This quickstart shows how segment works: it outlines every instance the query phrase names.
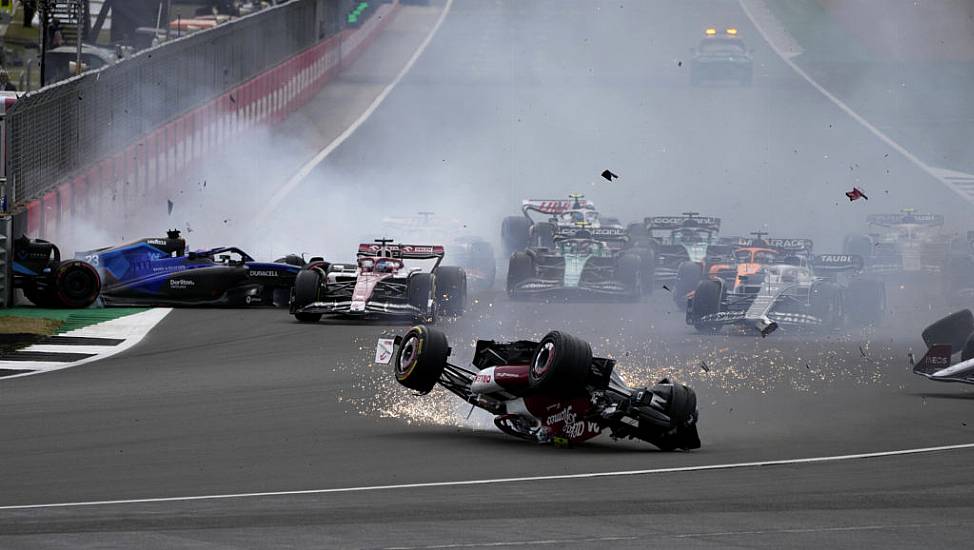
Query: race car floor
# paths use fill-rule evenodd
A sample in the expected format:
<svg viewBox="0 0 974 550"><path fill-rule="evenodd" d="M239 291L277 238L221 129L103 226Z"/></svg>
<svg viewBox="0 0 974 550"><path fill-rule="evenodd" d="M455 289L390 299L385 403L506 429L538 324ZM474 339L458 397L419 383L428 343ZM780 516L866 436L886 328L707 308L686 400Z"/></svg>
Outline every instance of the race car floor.
<svg viewBox="0 0 974 550"><path fill-rule="evenodd" d="M659 453L647 444L600 439L575 449L558 449L517 441L485 427L485 419L446 394L417 397L394 384L388 367L370 364L375 338L404 330L405 326L331 322L304 326L280 310L175 310L134 349L90 367L0 383L0 462L10 474L0 479L0 506L293 491L656 469L830 456L974 443L974 392L964 386L938 385L911 375L907 355L923 346L912 330L892 320L883 327L809 339L780 332L763 339L745 334L699 335L678 321L668 296L661 292L642 304L593 304L582 319L571 304L510 303L500 292L481 295L463 318L443 322L458 360L470 359L474 338L534 337L559 327L591 340L596 354L613 354L629 383L648 383L668 373L695 386L700 400L702 450L686 453ZM243 547L290 544L300 547L437 547L490 542L542 547L555 545L644 547L655 536L681 548L709 545L852 547L864 540L897 548L922 541L954 546L969 529L961 520L974 512L974 473L968 468L974 449L845 461L609 477L189 501L0 509L0 546L46 546ZM638 327L636 319L653 324L650 333Z"/></svg>

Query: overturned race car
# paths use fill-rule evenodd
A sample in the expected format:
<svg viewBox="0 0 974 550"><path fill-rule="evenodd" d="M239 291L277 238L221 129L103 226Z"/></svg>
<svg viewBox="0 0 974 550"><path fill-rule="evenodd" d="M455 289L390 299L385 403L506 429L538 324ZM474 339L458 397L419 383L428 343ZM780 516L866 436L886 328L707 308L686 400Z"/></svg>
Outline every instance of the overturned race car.
<svg viewBox="0 0 974 550"><path fill-rule="evenodd" d="M431 245L393 244L391 239L378 239L372 243L359 244L356 264L340 264L321 261L310 264L298 273L290 303L290 311L299 322L318 322L323 315L350 317L379 317L402 318L416 322L435 322L439 315L460 316L464 312L467 296L467 283L465 271L457 266L440 266L445 254L443 246ZM433 261L429 269L414 265L406 265L410 261Z"/></svg>
<svg viewBox="0 0 974 550"><path fill-rule="evenodd" d="M666 451L698 449L700 445L697 429L698 415L695 392L687 386L664 379L649 388L630 388L614 370L614 359L593 357L589 343L564 333L552 331L539 342L521 341L506 343L478 340L471 368L454 365L447 361L451 351L444 333L430 327L418 326L392 341L393 353L385 353L386 361L393 361L396 380L406 387L426 395L438 384L469 403L493 414L496 427L508 435L539 443L572 444L584 442L606 431L614 438L640 439ZM379 347L388 349L389 342L379 341Z"/></svg>

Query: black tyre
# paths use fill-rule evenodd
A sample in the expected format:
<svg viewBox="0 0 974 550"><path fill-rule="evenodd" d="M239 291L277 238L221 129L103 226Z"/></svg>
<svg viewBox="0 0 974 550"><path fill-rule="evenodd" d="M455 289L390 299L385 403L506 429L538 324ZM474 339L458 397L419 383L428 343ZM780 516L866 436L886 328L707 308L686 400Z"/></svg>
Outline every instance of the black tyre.
<svg viewBox="0 0 974 550"><path fill-rule="evenodd" d="M317 301L323 280L323 277L320 271L316 269L300 270L296 277L290 307L297 321L304 323L313 323L318 322L323 315L319 313L303 312L293 312L299 308L304 307Z"/></svg>
<svg viewBox="0 0 974 550"><path fill-rule="evenodd" d="M507 293L512 294L518 284L535 276L536 274L534 259L529 255L523 252L516 252L510 257L507 275Z"/></svg>
<svg viewBox="0 0 974 550"><path fill-rule="evenodd" d="M631 300L638 301L643 293L641 267L641 260L640 256L628 253L620 256L618 262L616 270L616 279L625 286Z"/></svg>
<svg viewBox="0 0 974 550"><path fill-rule="evenodd" d="M52 274L49 288L53 288L53 301L57 307L68 308L82 308L87 307L95 301L100 293L101 285L100 277L94 267L87 263L79 260L68 260L60 263Z"/></svg>
<svg viewBox="0 0 974 550"><path fill-rule="evenodd" d="M554 245L554 237L555 229L553 225L549 223L540 223L532 225L531 229L531 245L544 248L552 248Z"/></svg>
<svg viewBox="0 0 974 550"><path fill-rule="evenodd" d="M922 338L928 347L938 344L949 344L955 353L965 347L969 338L974 331L974 315L968 308L951 314L928 326L922 333Z"/></svg>
<svg viewBox="0 0 974 550"><path fill-rule="evenodd" d="M48 308L57 307L56 298L53 293L53 289L49 287L43 291L35 286L31 285L23 288L24 297L37 307Z"/></svg>
<svg viewBox="0 0 974 550"><path fill-rule="evenodd" d="M825 331L830 331L835 328L841 319L841 307L838 297L838 288L832 283L822 283L814 284L810 290L809 301L809 308L812 315L821 319L822 323L821 328Z"/></svg>
<svg viewBox="0 0 974 550"><path fill-rule="evenodd" d="M646 426L647 440L666 452L680 449L687 450L699 448L700 443L696 427L698 418L697 399L694 390L682 384L665 382L656 385L652 388L652 392L666 400L667 404L663 413L670 417L671 423L669 431L661 433L652 425ZM643 431L642 421L639 430Z"/></svg>
<svg viewBox="0 0 974 550"><path fill-rule="evenodd" d="M695 262L686 261L679 264L678 269L677 278L674 284L673 293L673 299L678 308L682 311L686 309L687 303L687 297L689 293L695 290L703 277L703 266Z"/></svg>
<svg viewBox="0 0 974 550"><path fill-rule="evenodd" d="M451 316L460 316L464 313L467 296L467 280L465 271L461 267L451 266L440 266L435 272L437 299L440 313Z"/></svg>
<svg viewBox="0 0 974 550"><path fill-rule="evenodd" d="M530 242L531 220L523 216L512 216L504 218L502 223L501 236L507 254L527 248Z"/></svg>
<svg viewBox="0 0 974 550"><path fill-rule="evenodd" d="M852 280L846 293L846 309L849 320L857 324L874 325L880 324L884 318L887 304L885 285L882 280Z"/></svg>
<svg viewBox="0 0 974 550"><path fill-rule="evenodd" d="M529 386L534 392L568 396L578 395L584 392L586 382L591 371L592 357L591 347L587 342L565 333L552 331L543 338L535 349L529 371Z"/></svg>
<svg viewBox="0 0 974 550"><path fill-rule="evenodd" d="M858 255L867 258L873 256L873 243L871 238L866 235L852 234L846 236L843 242L843 254Z"/></svg>
<svg viewBox="0 0 974 550"><path fill-rule="evenodd" d="M395 357L394 366L396 380L401 384L406 387L424 394L430 392L435 386L447 365L447 359L450 353L448 342L444 333L431 327L423 326L417 326L410 329L406 334L400 344Z"/></svg>
<svg viewBox="0 0 974 550"><path fill-rule="evenodd" d="M419 309L427 322L434 323L438 312L436 296L436 288L434 276L430 273L417 273L408 278L407 297L409 303Z"/></svg>
<svg viewBox="0 0 974 550"><path fill-rule="evenodd" d="M719 280L708 279L699 282L694 292L692 307L692 312L693 325L698 331L711 333L719 331L722 326L718 324L708 323L699 320L703 317L721 312L721 303L723 287Z"/></svg>

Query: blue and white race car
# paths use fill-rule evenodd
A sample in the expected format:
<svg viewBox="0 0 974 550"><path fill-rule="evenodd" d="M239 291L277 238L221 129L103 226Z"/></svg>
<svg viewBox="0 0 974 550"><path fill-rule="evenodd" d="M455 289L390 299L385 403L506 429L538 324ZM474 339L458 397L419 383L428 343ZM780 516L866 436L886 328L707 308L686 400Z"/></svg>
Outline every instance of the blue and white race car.
<svg viewBox="0 0 974 550"><path fill-rule="evenodd" d="M304 264L301 257L292 255L274 262L259 262L237 247L224 247L186 252L186 241L175 230L169 232L166 238L148 238L125 244L76 253L76 257L95 267L102 280L101 297L106 306L286 306L297 274Z"/></svg>

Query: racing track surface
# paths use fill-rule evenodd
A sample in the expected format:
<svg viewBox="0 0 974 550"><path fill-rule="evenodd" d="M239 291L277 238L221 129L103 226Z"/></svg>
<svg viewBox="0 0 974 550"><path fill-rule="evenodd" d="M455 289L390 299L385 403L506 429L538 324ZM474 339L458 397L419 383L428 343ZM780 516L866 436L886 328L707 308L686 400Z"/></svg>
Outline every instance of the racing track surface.
<svg viewBox="0 0 974 550"><path fill-rule="evenodd" d="M850 454L974 442L973 392L963 386L937 385L909 374L908 351L920 354L919 328L943 313L940 304L902 303L884 326L813 338L777 333L764 340L743 335L700 336L685 328L664 290L642 304L549 305L509 302L497 291L480 296L464 318L443 323L459 361L468 360L474 338L538 337L556 327L590 339L596 353L615 355L628 381L642 384L671 373L694 386L700 398L702 450L690 453L660 453L642 444L601 440L570 451L531 445L477 427L482 420L443 396L416 398L394 386L387 369L368 364L375 337L404 327L340 323L297 325L284 311L175 310L133 350L90 366L0 383L0 505L284 491L666 468ZM734 2L679 4L578 3L602 8L549 9L551 3L457 2L427 52L374 116L320 168L372 177L378 170L355 168L381 151L390 171L431 176L412 188L456 194L489 188L507 213L523 194L565 194L567 183L610 166L620 174L646 174L654 193L595 195L601 207L629 218L687 207L725 212L730 196L705 190L716 181L733 183L734 196L773 192L767 222L800 236L821 226L807 211L835 212L816 202L800 172L837 180L822 187L839 193L848 166L823 161L824 149L890 170L889 194L952 215L943 189L921 185L922 174L890 155L796 77L754 38L758 69L753 89L690 90L674 62L713 21L733 21L746 36L757 37ZM969 539L974 500L973 450L952 451L849 461L634 476L89 507L0 510L0 547L268 547L477 547L482 543L509 543L516 547L645 547L658 542L676 547L963 546ZM325 180L312 178L293 195L293 205L316 200ZM759 174L734 159L764 146ZM673 166L666 155L686 161L686 150L707 161ZM861 221L862 210L847 219L829 219L839 226ZM564 30L591 35L588 41L569 40ZM768 140L754 143L755 128L767 128ZM449 172L461 160L466 178ZM416 134L409 121L432 128Z"/></svg>

